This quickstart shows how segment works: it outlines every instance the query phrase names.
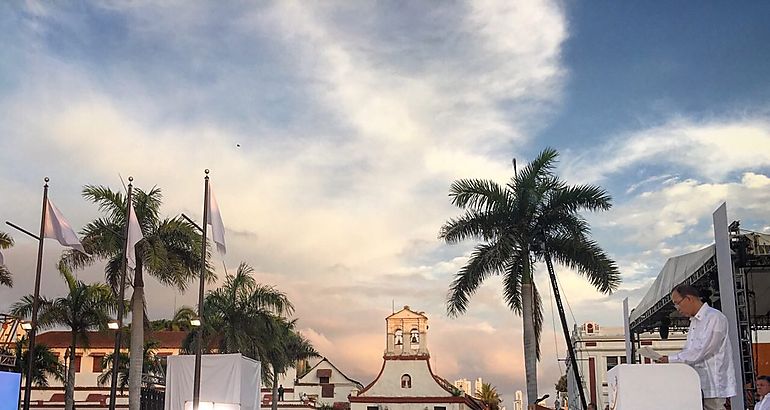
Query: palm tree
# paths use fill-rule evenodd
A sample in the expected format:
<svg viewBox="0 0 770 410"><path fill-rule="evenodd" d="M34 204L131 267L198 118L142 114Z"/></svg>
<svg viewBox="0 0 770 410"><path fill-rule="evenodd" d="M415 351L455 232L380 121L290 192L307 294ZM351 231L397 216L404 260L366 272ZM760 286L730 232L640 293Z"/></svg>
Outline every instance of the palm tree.
<svg viewBox="0 0 770 410"><path fill-rule="evenodd" d="M581 210L608 210L611 206L611 198L602 188L592 185L570 186L559 179L554 170L558 153L548 147L504 186L488 180L466 179L454 181L450 189L452 203L466 212L460 217L447 221L441 229L439 237L452 244L468 239L480 240L467 262L456 275L450 286L447 308L450 317L465 313L471 297L486 278L493 274L503 274L503 295L510 309L522 315L525 362L528 400L532 404L537 397L537 374L536 363L539 356L539 342L542 323L542 304L533 279L535 263L543 260L545 243L554 260L580 273L601 292L609 293L617 288L621 280L616 264L591 237L588 222L577 212Z"/></svg>
<svg viewBox="0 0 770 410"><path fill-rule="evenodd" d="M155 320L150 323L150 328L154 331L188 331L192 329L191 322L197 315L196 311L192 308L188 306L181 306L175 313L173 319L165 319Z"/></svg>
<svg viewBox="0 0 770 410"><path fill-rule="evenodd" d="M160 343L154 340L149 340L144 344L143 353L143 366L142 373L147 375L156 376L162 376L164 372L161 359L156 353ZM118 361L118 388L122 393L129 384L129 355L123 352L119 352ZM112 373L112 368L114 353L110 353L102 358L102 362L103 372L98 376L97 381L99 385L105 385L111 383Z"/></svg>
<svg viewBox="0 0 770 410"><path fill-rule="evenodd" d="M480 389L475 393L475 397L485 404L487 410L499 410L499 406L502 401L500 395L497 391L496 388L489 383L482 383Z"/></svg>
<svg viewBox="0 0 770 410"><path fill-rule="evenodd" d="M70 410L74 408L75 367L74 363L75 353L78 342L85 347L89 347L88 331L94 328L106 329L107 324L110 319L110 313L116 309L116 302L109 287L104 284L86 284L76 279L71 272L63 263L59 263L59 270L68 286L68 294L64 297L48 300L42 297L39 304L39 312L38 325L42 328L48 328L58 326L66 326L70 329L71 342L69 348L70 363L65 381L65 409ZM12 306L11 311L16 317L27 317L31 314L34 296L28 295Z"/></svg>
<svg viewBox="0 0 770 410"><path fill-rule="evenodd" d="M197 278L201 268L201 254L202 238L193 225L179 217L161 219L160 210L162 197L160 188L154 187L148 192L136 188L132 197L132 203L144 237L135 247L136 263L132 285L134 291L132 297L132 318L130 352L139 352L143 350L144 342L143 318L145 310L143 270L145 270L165 285L173 286L183 291L191 281ZM125 259L123 234L126 224L126 198L121 192L114 192L108 187L86 185L82 193L83 197L98 205L104 216L88 223L81 232L83 246L91 257L69 250L63 258L70 267L79 268L92 264L98 259L107 259L105 270L106 278L115 293L119 288L120 274ZM139 410L141 389L142 355L130 355L129 401L130 410ZM211 268L206 266L207 281L213 281L215 276Z"/></svg>
<svg viewBox="0 0 770 410"><path fill-rule="evenodd" d="M51 376L60 381L64 381L64 367L59 361L57 356L45 345L36 343L34 351L32 380L32 384L39 387L49 387L48 377ZM25 335L15 345L14 353L16 357L15 365L12 371L22 374L22 381L26 377L26 373L28 356L28 341Z"/></svg>
<svg viewBox="0 0 770 410"><path fill-rule="evenodd" d="M252 275L254 269L242 262L234 275L227 275L223 286L208 293L204 301L205 318L203 329L197 328L190 332L183 342L183 349L190 353L195 351L198 332L203 331L203 350L208 352L210 347L215 346L219 353L241 353L248 357L260 360L269 345L274 323L273 317L287 315L293 313L293 306L286 295L272 287L256 283Z"/></svg>
<svg viewBox="0 0 770 410"><path fill-rule="evenodd" d="M13 285L12 281L12 277L10 272L4 263L2 253L0 253L0 285L4 285L10 287ZM13 246L14 242L12 237L4 232L0 232L0 249L7 249Z"/></svg>
<svg viewBox="0 0 770 410"><path fill-rule="evenodd" d="M278 402L278 379L279 375L285 373L288 368L292 368L296 366L297 362L320 356L314 348L309 340L307 339L296 330L296 319L289 321L284 318L278 317L274 317L273 332L271 332L272 340L263 358L263 374L271 375L270 385L272 388L272 410L277 410Z"/></svg>

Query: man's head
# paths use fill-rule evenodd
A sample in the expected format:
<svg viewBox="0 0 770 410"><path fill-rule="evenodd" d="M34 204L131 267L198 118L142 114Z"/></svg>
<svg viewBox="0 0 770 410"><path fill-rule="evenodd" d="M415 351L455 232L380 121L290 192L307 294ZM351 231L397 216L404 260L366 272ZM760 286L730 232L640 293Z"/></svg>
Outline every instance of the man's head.
<svg viewBox="0 0 770 410"><path fill-rule="evenodd" d="M671 294L671 299L679 313L687 317L692 317L696 315L704 303L700 299L700 292L694 287L690 285L686 285L682 284L675 287Z"/></svg>
<svg viewBox="0 0 770 410"><path fill-rule="evenodd" d="M769 393L770 393L770 376L758 376L756 382L756 389L759 396L763 397Z"/></svg>

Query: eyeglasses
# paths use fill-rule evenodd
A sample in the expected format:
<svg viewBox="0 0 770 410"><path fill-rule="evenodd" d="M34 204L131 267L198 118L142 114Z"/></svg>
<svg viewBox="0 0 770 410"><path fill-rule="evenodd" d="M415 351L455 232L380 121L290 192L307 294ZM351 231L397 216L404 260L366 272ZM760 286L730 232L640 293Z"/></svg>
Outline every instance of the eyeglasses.
<svg viewBox="0 0 770 410"><path fill-rule="evenodd" d="M675 307L676 307L680 306L682 302L689 298L689 295L683 297L677 301L673 299L673 296L671 299Z"/></svg>

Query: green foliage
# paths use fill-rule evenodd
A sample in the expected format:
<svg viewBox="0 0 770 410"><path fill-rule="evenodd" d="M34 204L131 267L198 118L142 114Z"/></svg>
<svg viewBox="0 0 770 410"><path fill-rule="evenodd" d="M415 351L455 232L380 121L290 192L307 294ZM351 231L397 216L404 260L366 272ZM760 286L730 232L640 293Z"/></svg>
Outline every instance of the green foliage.
<svg viewBox="0 0 770 410"><path fill-rule="evenodd" d="M500 396L495 387L488 383L482 383L480 390L476 392L475 397L477 398L485 404L488 410L499 410L502 400Z"/></svg>
<svg viewBox="0 0 770 410"><path fill-rule="evenodd" d="M2 261L3 258L0 255L0 284L5 286L12 287L13 284L11 272L9 271L7 267ZM6 233L0 231L0 249L7 249L13 246L14 242L12 237Z"/></svg>
<svg viewBox="0 0 770 410"><path fill-rule="evenodd" d="M562 375L559 379L555 385L555 390L558 392L568 392L567 379L566 375Z"/></svg>
<svg viewBox="0 0 770 410"><path fill-rule="evenodd" d="M552 149L545 149L537 157L503 186L489 180L467 179L455 181L450 188L450 196L453 204L465 210L464 215L449 220L441 228L439 237L452 245L471 238L482 242L475 247L469 260L456 275L451 285L447 302L447 310L450 316L456 316L465 312L472 296L485 279L493 275L503 275L504 297L510 309L520 314L522 310L521 284L531 284L535 293L533 315L538 342L542 324L542 305L531 274L535 263L543 260L546 243L554 260L577 271L601 292L610 293L621 283L617 266L591 238L589 224L578 212L582 210L594 211L610 209L612 199L601 187L590 185L570 186L559 179L554 170L558 153Z"/></svg>
<svg viewBox="0 0 770 410"><path fill-rule="evenodd" d="M63 383L65 369L62 363L60 363L57 356L45 345L36 343L34 351L32 381L33 385L40 387L45 387L49 386L49 376ZM2 348L6 354L13 354L16 358L15 365L12 371L21 373L24 381L28 367L28 341L26 336L16 342L12 352Z"/></svg>
<svg viewBox="0 0 770 410"><path fill-rule="evenodd" d="M142 373L147 375L165 377L165 365L161 357L157 355L157 350L160 346L160 342L153 340L149 340L144 344L143 355L143 366ZM129 355L121 350L118 357L118 383L117 388L122 392L128 387L129 381ZM114 353L110 353L102 358L101 364L104 371L98 376L97 381L100 386L108 385L111 383Z"/></svg>

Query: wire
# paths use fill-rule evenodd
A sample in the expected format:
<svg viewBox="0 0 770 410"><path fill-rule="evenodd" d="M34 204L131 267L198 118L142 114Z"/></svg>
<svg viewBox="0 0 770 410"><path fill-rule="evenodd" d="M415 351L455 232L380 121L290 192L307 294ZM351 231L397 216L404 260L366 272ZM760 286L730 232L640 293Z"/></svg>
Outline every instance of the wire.
<svg viewBox="0 0 770 410"><path fill-rule="evenodd" d="M548 288L550 305L551 309L552 324L554 339L555 351L554 353L556 357L557 364L561 374L565 372L562 369L561 362L559 361L558 352L559 351L558 344L557 334L555 322L554 311L554 306L553 299L554 301L553 293L550 286Z"/></svg>
<svg viewBox="0 0 770 410"><path fill-rule="evenodd" d="M577 325L577 321L573 312L570 304L567 298L566 293L562 292L561 294L568 307L568 309L573 319L573 324ZM558 275L554 275L556 278L559 289L564 289L563 285L561 285Z"/></svg>

